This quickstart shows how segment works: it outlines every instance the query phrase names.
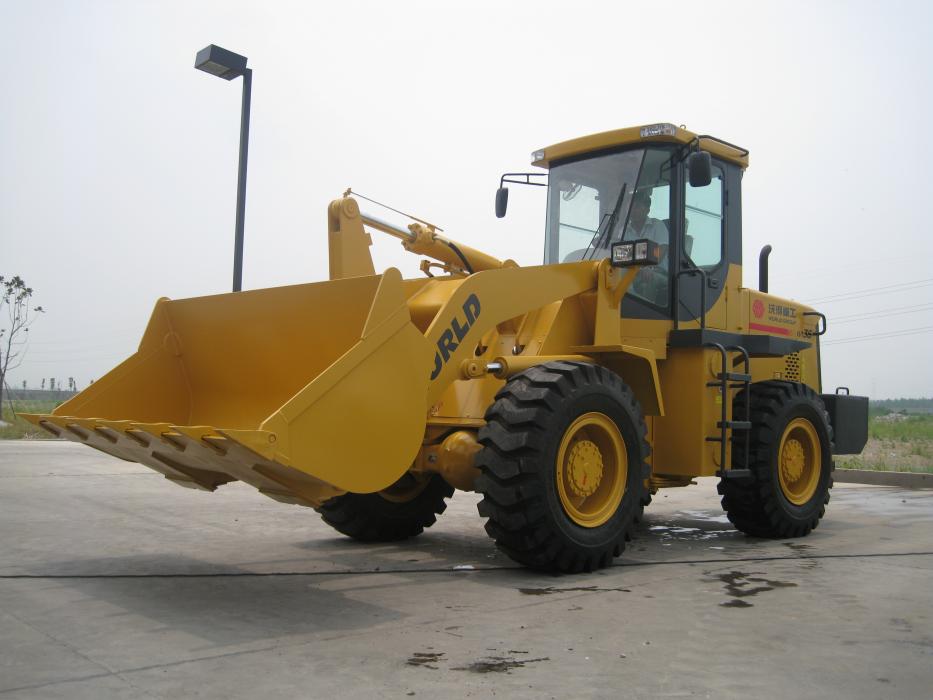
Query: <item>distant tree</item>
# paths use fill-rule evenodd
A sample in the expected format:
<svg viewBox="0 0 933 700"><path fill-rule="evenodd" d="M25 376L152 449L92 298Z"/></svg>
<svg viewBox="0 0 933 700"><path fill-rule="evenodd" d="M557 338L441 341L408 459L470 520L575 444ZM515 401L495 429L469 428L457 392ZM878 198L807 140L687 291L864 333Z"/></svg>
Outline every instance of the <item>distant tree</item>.
<svg viewBox="0 0 933 700"><path fill-rule="evenodd" d="M8 279L0 275L0 310L5 306L8 326L0 329L0 405L2 405L3 393L6 386L6 377L9 371L19 366L23 360L27 347L29 326L34 322L37 313L43 313L42 306L32 306L30 299L33 294L33 289L27 286L19 275Z"/></svg>
<svg viewBox="0 0 933 700"><path fill-rule="evenodd" d="M45 390L46 380L45 378L42 378L41 383L41 388L43 391Z"/></svg>
<svg viewBox="0 0 933 700"><path fill-rule="evenodd" d="M25 380L23 380L22 384L23 390L26 390L27 388L27 381Z"/></svg>
<svg viewBox="0 0 933 700"><path fill-rule="evenodd" d="M50 382L50 391L55 391L56 383L56 379L51 377Z"/></svg>

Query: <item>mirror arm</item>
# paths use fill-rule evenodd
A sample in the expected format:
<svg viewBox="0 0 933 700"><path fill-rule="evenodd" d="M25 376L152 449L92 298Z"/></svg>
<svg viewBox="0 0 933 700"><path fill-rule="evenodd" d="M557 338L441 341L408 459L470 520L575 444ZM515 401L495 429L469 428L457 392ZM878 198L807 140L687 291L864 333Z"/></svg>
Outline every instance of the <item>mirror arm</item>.
<svg viewBox="0 0 933 700"><path fill-rule="evenodd" d="M537 186L547 186L548 173L504 173L500 178L500 189L506 183L519 184ZM546 182L535 182L530 178L544 178ZM525 179L508 179L511 178L520 178Z"/></svg>
<svg viewBox="0 0 933 700"><path fill-rule="evenodd" d="M508 202L508 188L504 186L507 183L547 187L548 173L526 173L504 173L500 178L500 185L496 194L496 203L495 212L497 218L503 218L506 213ZM537 182L532 180L532 178L544 178L545 182ZM522 179L512 179L514 178L524 178Z"/></svg>

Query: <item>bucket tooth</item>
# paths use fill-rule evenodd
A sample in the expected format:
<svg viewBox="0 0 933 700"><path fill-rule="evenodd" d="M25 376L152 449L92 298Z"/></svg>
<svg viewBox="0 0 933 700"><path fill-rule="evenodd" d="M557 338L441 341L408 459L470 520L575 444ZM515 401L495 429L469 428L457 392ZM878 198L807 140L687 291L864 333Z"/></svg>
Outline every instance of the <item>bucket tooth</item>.
<svg viewBox="0 0 933 700"><path fill-rule="evenodd" d="M119 441L119 437L113 429L102 425L97 425L94 429L95 433L107 440L112 444L115 444Z"/></svg>
<svg viewBox="0 0 933 700"><path fill-rule="evenodd" d="M211 491L234 479L223 473L212 469L192 454L185 454L186 449L177 436L172 434L170 424L140 424L130 421L109 421L97 420L96 433L101 434L109 441L116 437L116 443L92 445L99 449L124 459L141 463L159 472L179 485Z"/></svg>
<svg viewBox="0 0 933 700"><path fill-rule="evenodd" d="M45 430L55 437L59 438L63 437L61 428L46 418L39 420L38 425Z"/></svg>
<svg viewBox="0 0 933 700"><path fill-rule="evenodd" d="M59 416L47 415L41 417L39 424L48 431L55 435L72 441L91 445L96 447L98 442L104 439L95 434L96 423L95 419L91 419Z"/></svg>
<svg viewBox="0 0 933 700"><path fill-rule="evenodd" d="M78 438L79 441L88 442L88 440L91 435L84 427L72 422L65 424L65 430Z"/></svg>
<svg viewBox="0 0 933 700"><path fill-rule="evenodd" d="M334 497L341 495L346 492L296 469L280 464L256 452L251 446L255 444L270 444L266 436L272 434L265 431L228 431L219 430L220 436L209 436L212 449L224 450L225 464L230 465L231 473L236 473L238 478L253 485L265 495L279 501L309 505L316 507ZM245 445L233 436L246 438L250 432L257 434Z"/></svg>
<svg viewBox="0 0 933 700"><path fill-rule="evenodd" d="M143 423L127 420L112 420L50 415L36 415L32 419L51 434L90 446L123 460L140 463L160 473L175 483L185 487L213 491L219 486L237 480L251 485L264 495L281 502L317 507L326 501L346 492L303 472L272 460L264 446L275 444L275 434L261 430L222 430L209 426L180 426L169 423Z"/></svg>
<svg viewBox="0 0 933 700"><path fill-rule="evenodd" d="M344 491L313 478L300 471L271 462L253 465L253 470L281 487L273 489L260 489L261 492L273 499L285 502L295 502L295 494L301 501L316 507L321 505L326 501L343 494Z"/></svg>

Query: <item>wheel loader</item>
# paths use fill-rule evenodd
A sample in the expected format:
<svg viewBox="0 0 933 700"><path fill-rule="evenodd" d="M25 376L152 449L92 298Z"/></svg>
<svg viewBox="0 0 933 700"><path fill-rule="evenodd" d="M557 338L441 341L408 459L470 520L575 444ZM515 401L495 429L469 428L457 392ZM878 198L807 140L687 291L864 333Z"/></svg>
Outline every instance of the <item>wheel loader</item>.
<svg viewBox="0 0 933 700"><path fill-rule="evenodd" d="M827 317L811 307L767 293L767 246L760 257L759 290L742 286L741 184L749 152L725 141L664 123L588 135L533 152L535 172L503 174L496 199L497 215L505 215L510 182L547 187L543 265L520 267L447 238L437 226L417 219L405 229L363 212L350 190L328 206L329 281L179 300L159 299L136 353L50 414L28 417L50 433L155 469L177 485L210 491L239 479L278 501L312 507L336 530L362 541L390 541L415 536L434 523L454 489L480 492L479 512L497 546L520 564L549 571L580 572L608 566L623 550L652 495L662 488L689 486L697 476L718 476L722 507L736 528L754 537L787 538L807 535L822 519L832 486L833 455L859 453L867 440L867 400L843 389L822 393L820 344ZM396 237L421 261L422 278L405 279L392 267L377 275L369 249L374 229Z"/></svg>

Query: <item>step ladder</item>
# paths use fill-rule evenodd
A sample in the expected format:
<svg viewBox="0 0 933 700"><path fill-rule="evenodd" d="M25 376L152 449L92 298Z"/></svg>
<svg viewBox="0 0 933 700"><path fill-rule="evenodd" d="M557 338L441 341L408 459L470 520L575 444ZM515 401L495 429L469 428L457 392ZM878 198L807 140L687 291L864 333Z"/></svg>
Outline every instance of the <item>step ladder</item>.
<svg viewBox="0 0 933 700"><path fill-rule="evenodd" d="M719 435L706 437L706 442L720 442L720 460L717 475L723 479L752 479L752 471L748 468L749 460L749 439L744 440L744 468L732 468L726 464L727 441L731 442L734 457L736 446L734 438L737 431L742 431L747 436L751 429L750 410L750 396L749 392L751 380L749 352L743 347L738 345L725 345L713 342L706 342L703 346L717 350L720 354L722 371L716 375L716 380L706 382L707 387L716 388L722 397L721 410L721 417L717 424ZM732 390L745 390L746 395L744 420L728 419L729 408L733 403ZM728 352L739 352L744 363L744 373L730 371Z"/></svg>

